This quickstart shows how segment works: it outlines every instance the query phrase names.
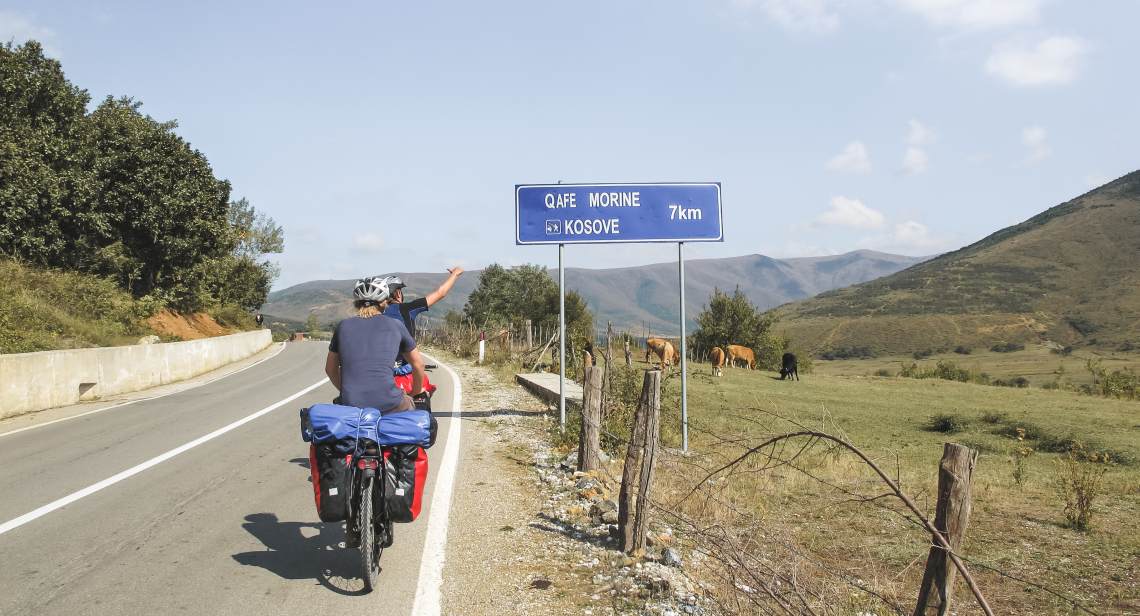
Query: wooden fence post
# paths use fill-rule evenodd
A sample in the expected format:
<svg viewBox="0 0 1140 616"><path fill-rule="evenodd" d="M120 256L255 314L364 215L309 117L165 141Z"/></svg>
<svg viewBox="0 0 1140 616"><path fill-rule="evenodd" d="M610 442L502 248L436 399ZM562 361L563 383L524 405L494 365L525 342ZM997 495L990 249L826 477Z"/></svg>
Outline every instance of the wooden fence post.
<svg viewBox="0 0 1140 616"><path fill-rule="evenodd" d="M644 548L650 486L652 479L658 432L658 419L660 403L660 382L661 374L659 370L650 370L645 373L643 387L635 415L624 465L618 505L618 524L622 540L622 551L632 554ZM635 515L633 511L634 480L638 480L638 495Z"/></svg>
<svg viewBox="0 0 1140 616"><path fill-rule="evenodd" d="M977 460L977 453L964 446L952 443L945 443L939 471L938 498L934 526L944 535L952 550L957 552L965 536L971 510L971 490L972 476ZM944 549L935 541L930 549L915 609L914 616L933 614L944 616L949 613L956 570Z"/></svg>
<svg viewBox="0 0 1140 616"><path fill-rule="evenodd" d="M583 392L582 411L582 424L581 428L578 455L578 470L584 472L592 471L601 468L600 454L601 406L601 395L602 375L601 368L587 365L584 369L585 374Z"/></svg>

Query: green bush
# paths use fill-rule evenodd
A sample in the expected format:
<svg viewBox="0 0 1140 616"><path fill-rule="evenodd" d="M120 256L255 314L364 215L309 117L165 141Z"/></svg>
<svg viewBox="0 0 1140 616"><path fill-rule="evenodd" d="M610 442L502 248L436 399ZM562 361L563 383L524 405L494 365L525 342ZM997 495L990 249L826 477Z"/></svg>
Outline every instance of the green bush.
<svg viewBox="0 0 1140 616"><path fill-rule="evenodd" d="M984 373L977 373L965 368L961 368L952 361L940 360L932 367L915 363L904 365L899 374L901 377L922 379L933 378L967 383L990 384L989 376Z"/></svg>
<svg viewBox="0 0 1140 616"><path fill-rule="evenodd" d="M250 330L256 328L256 323L253 316L245 309L237 305L229 304L210 311L211 316L220 324L224 326L244 330Z"/></svg>
<svg viewBox="0 0 1140 616"><path fill-rule="evenodd" d="M960 345L956 347L955 346L954 351L956 354L967 355L971 354L972 350L971 348L964 346Z"/></svg>
<svg viewBox="0 0 1140 616"><path fill-rule="evenodd" d="M982 414L981 421L988 424L997 424L1004 423L1007 419L1008 415L1006 413L998 411L987 411Z"/></svg>
<svg viewBox="0 0 1140 616"><path fill-rule="evenodd" d="M1130 369L1118 370L1111 372L1104 368L1100 359L1089 359L1086 364L1087 368L1093 377L1093 385L1087 389L1089 393L1101 396L1135 400L1140 399L1140 376Z"/></svg>
<svg viewBox="0 0 1140 616"><path fill-rule="evenodd" d="M1100 329L1100 327L1086 317L1080 316L1071 316L1066 318L1067 323L1082 336L1086 337Z"/></svg>
<svg viewBox="0 0 1140 616"><path fill-rule="evenodd" d="M990 350L994 352L1003 353L1022 351L1025 349L1025 345L1020 343L1010 342L1002 342L991 346Z"/></svg>
<svg viewBox="0 0 1140 616"><path fill-rule="evenodd" d="M965 430L969 424L963 417L941 413L930 417L924 427L925 430L934 432L945 433L956 433Z"/></svg>

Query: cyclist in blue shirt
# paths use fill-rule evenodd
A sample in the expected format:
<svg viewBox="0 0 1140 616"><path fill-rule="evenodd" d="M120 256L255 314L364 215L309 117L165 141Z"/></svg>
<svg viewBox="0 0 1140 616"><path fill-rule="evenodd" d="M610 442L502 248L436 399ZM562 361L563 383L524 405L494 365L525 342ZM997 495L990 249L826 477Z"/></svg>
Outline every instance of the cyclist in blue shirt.
<svg viewBox="0 0 1140 616"><path fill-rule="evenodd" d="M434 291L423 297L404 302L403 289L407 287L398 276L389 276L389 287L392 291L392 303L383 311L386 316L402 321L410 334L414 337L415 333L415 321L419 314L428 311L430 307L446 297L464 270L457 266L447 270L449 274L448 278Z"/></svg>
<svg viewBox="0 0 1140 616"><path fill-rule="evenodd" d="M383 413L410 410L414 407L414 399L424 396L425 366L414 341L405 327L387 318L378 318L388 306L391 296L392 277L375 276L357 280L354 290L354 305L358 315L343 320L336 326L326 361L326 374L340 393L338 403L361 408L375 408ZM406 362L412 375L411 398L395 383L392 367L398 356Z"/></svg>

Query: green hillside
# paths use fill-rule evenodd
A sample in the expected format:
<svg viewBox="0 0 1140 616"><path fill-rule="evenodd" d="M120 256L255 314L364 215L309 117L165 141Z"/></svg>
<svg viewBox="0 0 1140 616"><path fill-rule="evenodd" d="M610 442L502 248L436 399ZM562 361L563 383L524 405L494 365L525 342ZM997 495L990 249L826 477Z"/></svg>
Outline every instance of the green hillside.
<svg viewBox="0 0 1140 616"><path fill-rule="evenodd" d="M999 231L971 245L879 279L827 293L777 309L780 330L803 347L818 350L869 347L880 354L898 354L961 346L986 347L1003 342L1072 345L1114 350L1140 345L1140 172L1134 172L1079 197L1056 206L1020 224Z"/></svg>
<svg viewBox="0 0 1140 616"><path fill-rule="evenodd" d="M691 325L714 288L730 291L738 286L754 304L765 309L831 289L877 278L919 262L920 258L865 251L856 251L847 254L806 258L778 259L757 255L715 259L697 259L686 262L687 315ZM567 268L567 287L580 291L595 314L595 323L603 328L608 320L620 328L646 328L656 333L677 333L678 310L677 263L662 263L635 267L604 269ZM303 322L312 310L323 324L333 322L351 314L351 280L322 280L306 282L272 293L261 311L275 319ZM448 297L433 309L434 314L441 315L452 309L461 310L477 284L480 271L470 271L461 277ZM429 292L443 281L447 274L402 274L413 295Z"/></svg>
<svg viewBox="0 0 1140 616"><path fill-rule="evenodd" d="M140 321L137 304L129 294L119 289L113 280L90 275L32 268L7 259L0 259L0 354L95 346L110 346L133 343L141 336L153 333Z"/></svg>

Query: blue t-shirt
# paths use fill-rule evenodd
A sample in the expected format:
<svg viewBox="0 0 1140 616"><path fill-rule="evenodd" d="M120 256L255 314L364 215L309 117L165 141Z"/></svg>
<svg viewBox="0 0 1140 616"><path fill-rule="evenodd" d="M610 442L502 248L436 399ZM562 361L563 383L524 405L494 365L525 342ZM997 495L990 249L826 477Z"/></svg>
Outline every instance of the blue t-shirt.
<svg viewBox="0 0 1140 616"><path fill-rule="evenodd" d="M415 342L402 323L389 318L369 318L353 317L341 321L336 328L329 348L330 352L338 353L341 365L341 399L343 404L363 408L375 408L383 412L397 408L403 401L405 394L394 382L392 368L398 356L415 348Z"/></svg>
<svg viewBox="0 0 1140 616"><path fill-rule="evenodd" d="M400 321L405 324L406 328L414 339L416 318L423 312L428 311L429 307L426 298L421 297L410 301L399 303L391 303L384 311L384 315Z"/></svg>

